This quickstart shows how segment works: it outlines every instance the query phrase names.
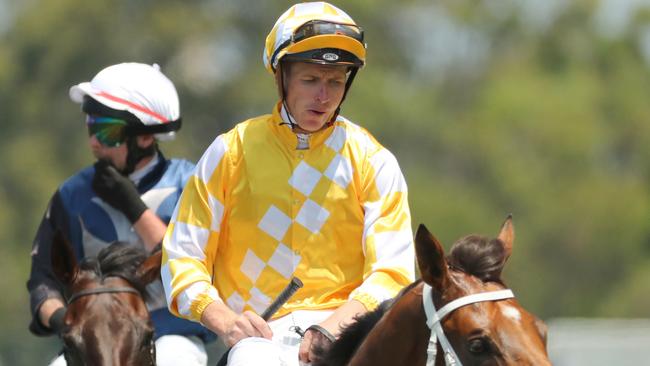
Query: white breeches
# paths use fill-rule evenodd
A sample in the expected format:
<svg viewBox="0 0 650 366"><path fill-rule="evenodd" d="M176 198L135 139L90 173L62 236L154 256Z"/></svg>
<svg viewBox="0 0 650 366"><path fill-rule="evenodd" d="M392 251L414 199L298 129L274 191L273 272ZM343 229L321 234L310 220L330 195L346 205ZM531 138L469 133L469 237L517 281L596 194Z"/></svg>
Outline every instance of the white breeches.
<svg viewBox="0 0 650 366"><path fill-rule="evenodd" d="M331 315L333 311L326 310L322 311L302 311L296 311L276 320L269 322L270 327L273 332L273 339L269 340L258 337L253 337L244 339L235 344L229 353L228 362L228 366L256 366L260 365L271 366L300 366L298 355L301 338L292 328L297 326L304 330L310 326L321 322Z"/></svg>
<svg viewBox="0 0 650 366"><path fill-rule="evenodd" d="M189 337L177 335L167 335L159 338L155 341L156 351L156 362L157 366L207 366L207 353L203 341L197 337L191 336ZM48 365L53 366L66 366L66 362L63 355L59 355Z"/></svg>

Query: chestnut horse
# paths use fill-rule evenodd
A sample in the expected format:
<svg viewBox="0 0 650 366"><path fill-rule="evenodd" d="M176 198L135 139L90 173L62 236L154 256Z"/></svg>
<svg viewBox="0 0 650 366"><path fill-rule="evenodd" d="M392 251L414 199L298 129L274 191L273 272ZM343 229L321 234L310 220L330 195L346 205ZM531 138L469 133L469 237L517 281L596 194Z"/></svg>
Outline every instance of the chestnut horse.
<svg viewBox="0 0 650 366"><path fill-rule="evenodd" d="M159 274L161 261L160 251L147 258L143 250L126 243L116 242L101 250L95 258L83 261L78 265L69 242L58 232L55 236L52 251L52 264L54 273L64 286L68 304L64 320L65 327L61 334L64 345L64 355L68 366L83 365L105 366L110 365L155 365L154 329L143 297L145 285L156 279Z"/></svg>
<svg viewBox="0 0 650 366"><path fill-rule="evenodd" d="M509 216L496 239L475 235L466 236L455 243L448 258L445 258L441 244L422 224L418 227L415 240L417 259L422 279L405 288L396 298L360 318L345 329L338 340L326 349L318 349L316 365L371 365L375 366L392 365L550 365L546 349L546 325L521 306L501 280L501 273L511 252L514 239L514 228Z"/></svg>

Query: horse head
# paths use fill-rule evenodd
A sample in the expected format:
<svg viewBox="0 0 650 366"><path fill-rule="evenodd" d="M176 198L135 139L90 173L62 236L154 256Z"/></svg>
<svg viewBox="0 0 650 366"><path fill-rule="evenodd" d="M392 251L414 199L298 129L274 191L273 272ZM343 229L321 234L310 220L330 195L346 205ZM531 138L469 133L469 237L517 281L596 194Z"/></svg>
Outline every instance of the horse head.
<svg viewBox="0 0 650 366"><path fill-rule="evenodd" d="M379 308L358 318L344 329L336 342L326 347L317 347L315 366L349 365L363 365L384 366L401 364L408 365L533 365L550 365L546 351L546 326L520 305L501 279L501 273L512 251L514 239L514 228L511 217L507 218L497 238L491 239L477 235L466 236L455 243L447 258L439 241L422 224L418 228L415 239L416 256L422 279L406 287L393 300L383 303Z"/></svg>
<svg viewBox="0 0 650 366"><path fill-rule="evenodd" d="M469 235L462 238L453 245L448 257L445 257L442 245L422 224L418 229L415 240L417 261L424 283L431 287L431 298L440 318L438 320L453 352L446 350L438 338L436 365L443 365L445 356L453 360L452 353L465 365L550 365L546 350L546 327L543 322L524 309L507 289L501 278L501 274L507 260L511 256L515 235L511 216L504 222L497 238L492 239L477 235ZM455 301L458 305L450 305L449 313L444 311L444 307ZM491 298L491 294L498 294Z"/></svg>
<svg viewBox="0 0 650 366"><path fill-rule="evenodd" d="M70 244L61 233L57 232L54 239L51 260L54 274L64 286L68 301L67 309L64 319L65 327L61 334L64 345L65 358L69 366L80 365L155 365L155 350L153 342L154 331L144 299L144 291L145 285L156 279L160 272L161 258L160 250L147 258L144 251L126 243L116 242L101 250L95 258L78 263Z"/></svg>

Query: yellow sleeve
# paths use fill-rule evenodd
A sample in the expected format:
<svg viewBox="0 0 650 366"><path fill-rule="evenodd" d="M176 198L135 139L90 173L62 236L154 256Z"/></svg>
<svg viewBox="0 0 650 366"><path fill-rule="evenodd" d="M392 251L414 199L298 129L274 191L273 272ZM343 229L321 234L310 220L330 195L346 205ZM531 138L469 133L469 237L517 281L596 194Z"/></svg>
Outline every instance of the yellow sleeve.
<svg viewBox="0 0 650 366"><path fill-rule="evenodd" d="M199 322L203 311L212 301L220 301L218 292L212 284L214 257L217 250L226 196L225 190L229 169L227 135L220 135L214 141L197 164L195 171L188 181L172 216L163 241L163 254L161 274L169 310L175 315Z"/></svg>
<svg viewBox="0 0 650 366"><path fill-rule="evenodd" d="M364 210L364 227L363 242L365 258L364 269L364 282L350 294L350 298L362 302L368 310L374 309L383 301L393 297L406 285L414 281L415 273L415 258L406 184L396 159L387 149L380 148L377 152L371 155L367 162L362 199Z"/></svg>

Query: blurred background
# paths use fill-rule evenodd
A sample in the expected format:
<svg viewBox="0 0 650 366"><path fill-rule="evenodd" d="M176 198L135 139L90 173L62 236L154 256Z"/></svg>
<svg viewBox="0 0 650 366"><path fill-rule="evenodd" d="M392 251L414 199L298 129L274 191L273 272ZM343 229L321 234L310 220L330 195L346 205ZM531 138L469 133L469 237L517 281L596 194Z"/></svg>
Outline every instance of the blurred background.
<svg viewBox="0 0 650 366"><path fill-rule="evenodd" d="M414 228L422 222L449 248L456 239L471 232L495 236L507 214L513 213L517 235L514 250L504 276L520 302L551 325L549 344L555 365L620 364L626 360L606 358L615 355L615 341L634 333L641 342L619 342L627 353L648 359L650 295L650 0L451 0L447 1L331 0L351 15L366 31L369 64L358 75L341 113L366 128L397 156L409 185ZM157 63L178 86L184 125L175 141L161 143L166 155L196 161L214 138L244 119L270 112L277 98L273 79L262 66L263 41L279 15L293 3L287 1L157 0L57 0L0 0L0 281L0 365L43 365L58 351L57 338L38 338L28 333L29 307L25 283L29 272L31 243L50 196L64 179L92 161L80 107L69 100L68 88L95 75L103 66L126 61Z"/></svg>

